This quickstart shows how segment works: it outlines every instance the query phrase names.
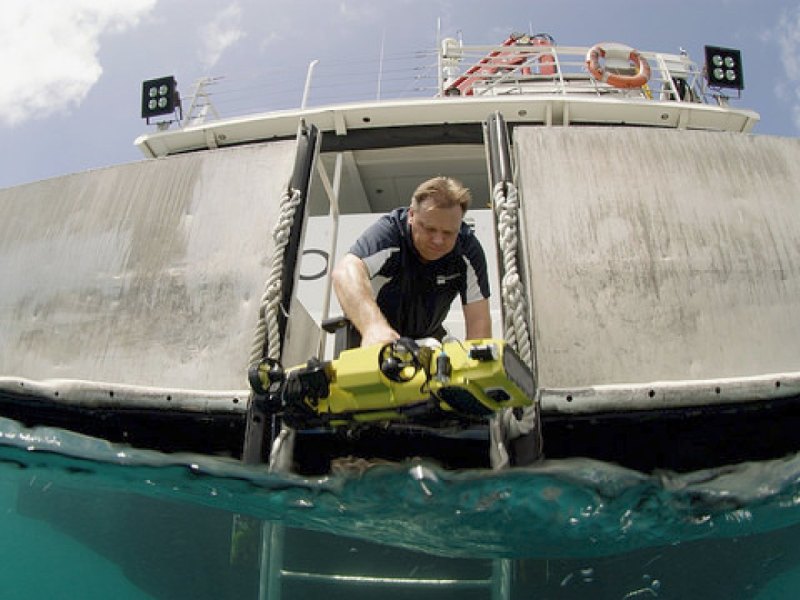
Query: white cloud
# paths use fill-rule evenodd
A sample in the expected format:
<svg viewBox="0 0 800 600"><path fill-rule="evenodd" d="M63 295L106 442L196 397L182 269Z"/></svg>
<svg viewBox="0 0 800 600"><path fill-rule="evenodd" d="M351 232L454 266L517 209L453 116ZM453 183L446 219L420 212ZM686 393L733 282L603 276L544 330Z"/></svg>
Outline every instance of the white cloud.
<svg viewBox="0 0 800 600"><path fill-rule="evenodd" d="M371 1L365 2L361 0L343 0L339 2L338 10L339 15L349 22L362 21L374 19L379 13L376 3Z"/></svg>
<svg viewBox="0 0 800 600"><path fill-rule="evenodd" d="M780 56L786 79L776 87L776 92L779 97L792 103L793 122L796 128L800 131L800 5L791 10L787 10L782 14L777 28L774 35L780 50Z"/></svg>
<svg viewBox="0 0 800 600"><path fill-rule="evenodd" d="M0 124L14 125L36 117L43 117L79 105L103 73L98 57L100 36L107 33L118 33L136 25L141 17L155 6L157 0L41 0L34 2L27 0L4 0L0 25L0 56L4 57L3 76L0 80Z"/></svg>
<svg viewBox="0 0 800 600"><path fill-rule="evenodd" d="M202 40L201 60L207 71L216 65L224 51L246 35L241 27L242 13L241 8L238 3L234 3L223 10L207 25L201 29Z"/></svg>

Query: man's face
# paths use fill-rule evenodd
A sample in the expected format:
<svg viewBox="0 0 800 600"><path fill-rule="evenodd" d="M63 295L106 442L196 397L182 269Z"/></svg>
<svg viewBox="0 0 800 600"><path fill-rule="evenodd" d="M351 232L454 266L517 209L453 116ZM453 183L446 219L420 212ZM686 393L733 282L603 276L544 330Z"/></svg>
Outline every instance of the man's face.
<svg viewBox="0 0 800 600"><path fill-rule="evenodd" d="M426 262L438 260L454 249L463 216L461 207L457 205L447 208L438 208L432 200L426 200L418 205L416 211L412 206L409 211L409 224L411 225L412 241L421 258Z"/></svg>

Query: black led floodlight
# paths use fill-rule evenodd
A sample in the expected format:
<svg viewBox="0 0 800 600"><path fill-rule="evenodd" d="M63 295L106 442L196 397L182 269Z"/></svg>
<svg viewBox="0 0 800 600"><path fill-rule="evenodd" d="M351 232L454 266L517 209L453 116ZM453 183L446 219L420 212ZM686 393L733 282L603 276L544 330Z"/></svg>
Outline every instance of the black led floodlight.
<svg viewBox="0 0 800 600"><path fill-rule="evenodd" d="M709 86L717 88L732 88L740 90L744 89L743 74L741 55L740 50L710 46L705 46L705 57L706 75Z"/></svg>
<svg viewBox="0 0 800 600"><path fill-rule="evenodd" d="M142 109L141 116L149 121L150 117L173 114L175 110L180 108L180 100L177 88L177 83L173 75L143 82L142 95Z"/></svg>

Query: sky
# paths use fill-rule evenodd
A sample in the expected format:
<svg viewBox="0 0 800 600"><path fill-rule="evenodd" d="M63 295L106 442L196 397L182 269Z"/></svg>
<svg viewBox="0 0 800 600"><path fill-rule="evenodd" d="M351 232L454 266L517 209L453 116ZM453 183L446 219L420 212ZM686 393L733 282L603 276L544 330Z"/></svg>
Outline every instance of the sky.
<svg viewBox="0 0 800 600"><path fill-rule="evenodd" d="M683 48L700 64L705 44L742 50L745 91L732 105L757 111L762 117L753 133L793 137L800 135L800 0L605 0L596 3L583 0L300 0L3 0L0 40L3 74L0 78L0 188L143 159L133 142L137 136L154 130L140 118L142 81L174 74L186 108L198 79L211 78L207 89L214 107L222 117L300 106L308 65L318 59L308 97L308 106L368 99L434 94L437 37L459 37L468 45L500 44L513 31L549 32L561 46L588 46L605 41L621 42L641 50L677 53Z"/></svg>

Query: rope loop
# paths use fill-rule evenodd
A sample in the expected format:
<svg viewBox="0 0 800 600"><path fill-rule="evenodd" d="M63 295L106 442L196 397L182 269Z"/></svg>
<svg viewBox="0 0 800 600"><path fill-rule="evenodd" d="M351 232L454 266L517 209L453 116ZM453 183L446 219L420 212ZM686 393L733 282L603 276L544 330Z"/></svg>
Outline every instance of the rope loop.
<svg viewBox="0 0 800 600"><path fill-rule="evenodd" d="M249 362L251 367L257 364L262 360L266 343L266 358L279 361L281 353L281 345L278 315L287 313L285 307L281 306L281 299L283 291L282 275L286 249L297 210L302 201L302 192L290 188L282 196L280 203L280 209L277 221L272 233L273 240L275 245L272 260L271 270L266 281L259 308L259 316Z"/></svg>
<svg viewBox="0 0 800 600"><path fill-rule="evenodd" d="M503 305L505 340L519 355L524 362L531 364L532 356L530 332L527 323L528 303L519 273L518 259L519 245L519 197L516 186L509 182L499 182L493 190L494 205L498 231L498 244L504 269L501 284L501 296Z"/></svg>

